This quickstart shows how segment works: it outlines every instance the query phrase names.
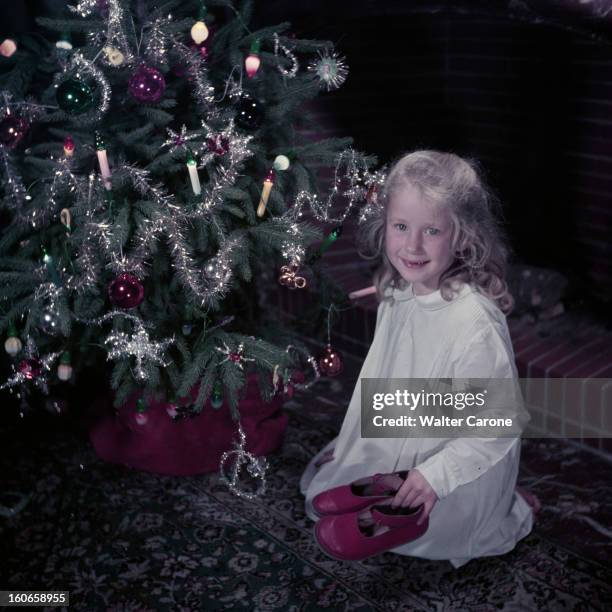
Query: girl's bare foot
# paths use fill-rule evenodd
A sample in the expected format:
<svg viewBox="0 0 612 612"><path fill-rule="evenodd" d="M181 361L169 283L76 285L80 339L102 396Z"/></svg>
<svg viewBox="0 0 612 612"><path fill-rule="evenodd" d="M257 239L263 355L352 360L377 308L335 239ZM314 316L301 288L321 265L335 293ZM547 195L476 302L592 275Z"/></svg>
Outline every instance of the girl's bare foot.
<svg viewBox="0 0 612 612"><path fill-rule="evenodd" d="M534 516L538 514L541 509L541 503L538 497L534 494L519 486L516 486L516 490L525 500L531 508Z"/></svg>

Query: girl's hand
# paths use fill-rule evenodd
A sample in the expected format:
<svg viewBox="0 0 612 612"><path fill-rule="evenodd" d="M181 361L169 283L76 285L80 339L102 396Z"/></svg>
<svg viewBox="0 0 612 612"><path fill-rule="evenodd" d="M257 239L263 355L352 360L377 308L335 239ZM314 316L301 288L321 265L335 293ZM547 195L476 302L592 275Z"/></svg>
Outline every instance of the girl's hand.
<svg viewBox="0 0 612 612"><path fill-rule="evenodd" d="M433 507L439 498L424 476L416 469L412 469L392 500L391 506L395 508L399 506L404 507L415 507L423 504L424 508L422 514L417 523L420 524L428 517Z"/></svg>

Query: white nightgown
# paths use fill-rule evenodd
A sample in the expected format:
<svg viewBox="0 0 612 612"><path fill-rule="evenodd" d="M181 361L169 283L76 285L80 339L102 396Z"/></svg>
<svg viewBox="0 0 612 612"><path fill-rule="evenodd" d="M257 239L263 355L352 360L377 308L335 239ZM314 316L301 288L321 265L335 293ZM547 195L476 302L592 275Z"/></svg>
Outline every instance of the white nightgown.
<svg viewBox="0 0 612 612"><path fill-rule="evenodd" d="M361 439L361 384L358 380L339 434L312 459L301 478L300 488L306 499L306 513L314 521L318 520L310 502L318 493L375 474L417 468L429 482L439 498L431 513L428 531L418 539L394 549L395 553L430 559L448 559L456 569L476 557L504 554L513 549L518 541L530 533L533 520L531 508L515 490L520 456L520 439L512 438L371 438ZM445 301L439 291L423 296L414 295L409 284L405 289L391 289L386 294L393 298L380 303L378 310L375 336L360 373L361 378L517 378L513 350L505 317L493 302L469 285L464 285L451 302ZM328 450L334 448L334 459L317 469L314 464Z"/></svg>

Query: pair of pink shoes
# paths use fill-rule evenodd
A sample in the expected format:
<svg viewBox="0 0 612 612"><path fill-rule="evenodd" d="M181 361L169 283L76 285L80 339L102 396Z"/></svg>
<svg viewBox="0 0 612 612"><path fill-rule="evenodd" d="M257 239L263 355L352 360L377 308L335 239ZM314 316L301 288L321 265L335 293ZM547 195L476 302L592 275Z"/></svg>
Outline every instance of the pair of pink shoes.
<svg viewBox="0 0 612 612"><path fill-rule="evenodd" d="M423 510L423 505L413 508L392 508L390 504L398 488L387 484L390 478L399 476L403 480L408 476L408 470L389 474L378 474L318 494L311 502L315 511L321 518L315 526L315 537L322 550L335 559L359 561L397 547L416 539L427 531L429 523L428 517L418 526ZM360 524L360 516L366 509L370 510L373 523L369 525Z"/></svg>

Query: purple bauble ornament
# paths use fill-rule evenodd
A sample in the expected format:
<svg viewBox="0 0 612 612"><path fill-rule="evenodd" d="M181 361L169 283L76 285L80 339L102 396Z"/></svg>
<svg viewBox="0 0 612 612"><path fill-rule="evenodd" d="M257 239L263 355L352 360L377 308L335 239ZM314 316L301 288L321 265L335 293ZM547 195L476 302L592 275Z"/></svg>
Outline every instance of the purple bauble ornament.
<svg viewBox="0 0 612 612"><path fill-rule="evenodd" d="M0 121L0 143L11 149L17 146L26 134L29 128L29 123L24 118L11 115L9 115Z"/></svg>
<svg viewBox="0 0 612 612"><path fill-rule="evenodd" d="M230 144L229 139L225 136L221 134L217 134L207 139L207 146L208 150L216 155L220 156L226 154L229 150Z"/></svg>
<svg viewBox="0 0 612 612"><path fill-rule="evenodd" d="M163 95L166 87L164 76L159 70L142 64L130 78L128 85L130 94L138 101L142 103L155 103L159 101Z"/></svg>
<svg viewBox="0 0 612 612"><path fill-rule="evenodd" d="M343 362L341 354L330 345L328 343L323 353L319 356L318 360L319 369L323 375L331 377L338 375L343 370Z"/></svg>
<svg viewBox="0 0 612 612"><path fill-rule="evenodd" d="M109 286L108 291L110 301L117 307L129 309L135 308L143 301L144 295L144 288L140 281L134 276L128 273L123 273L116 278Z"/></svg>
<svg viewBox="0 0 612 612"><path fill-rule="evenodd" d="M25 359L20 362L18 368L19 372L26 378L30 380L36 379L41 375L42 371L42 365L41 361L35 358L28 358L30 359Z"/></svg>

